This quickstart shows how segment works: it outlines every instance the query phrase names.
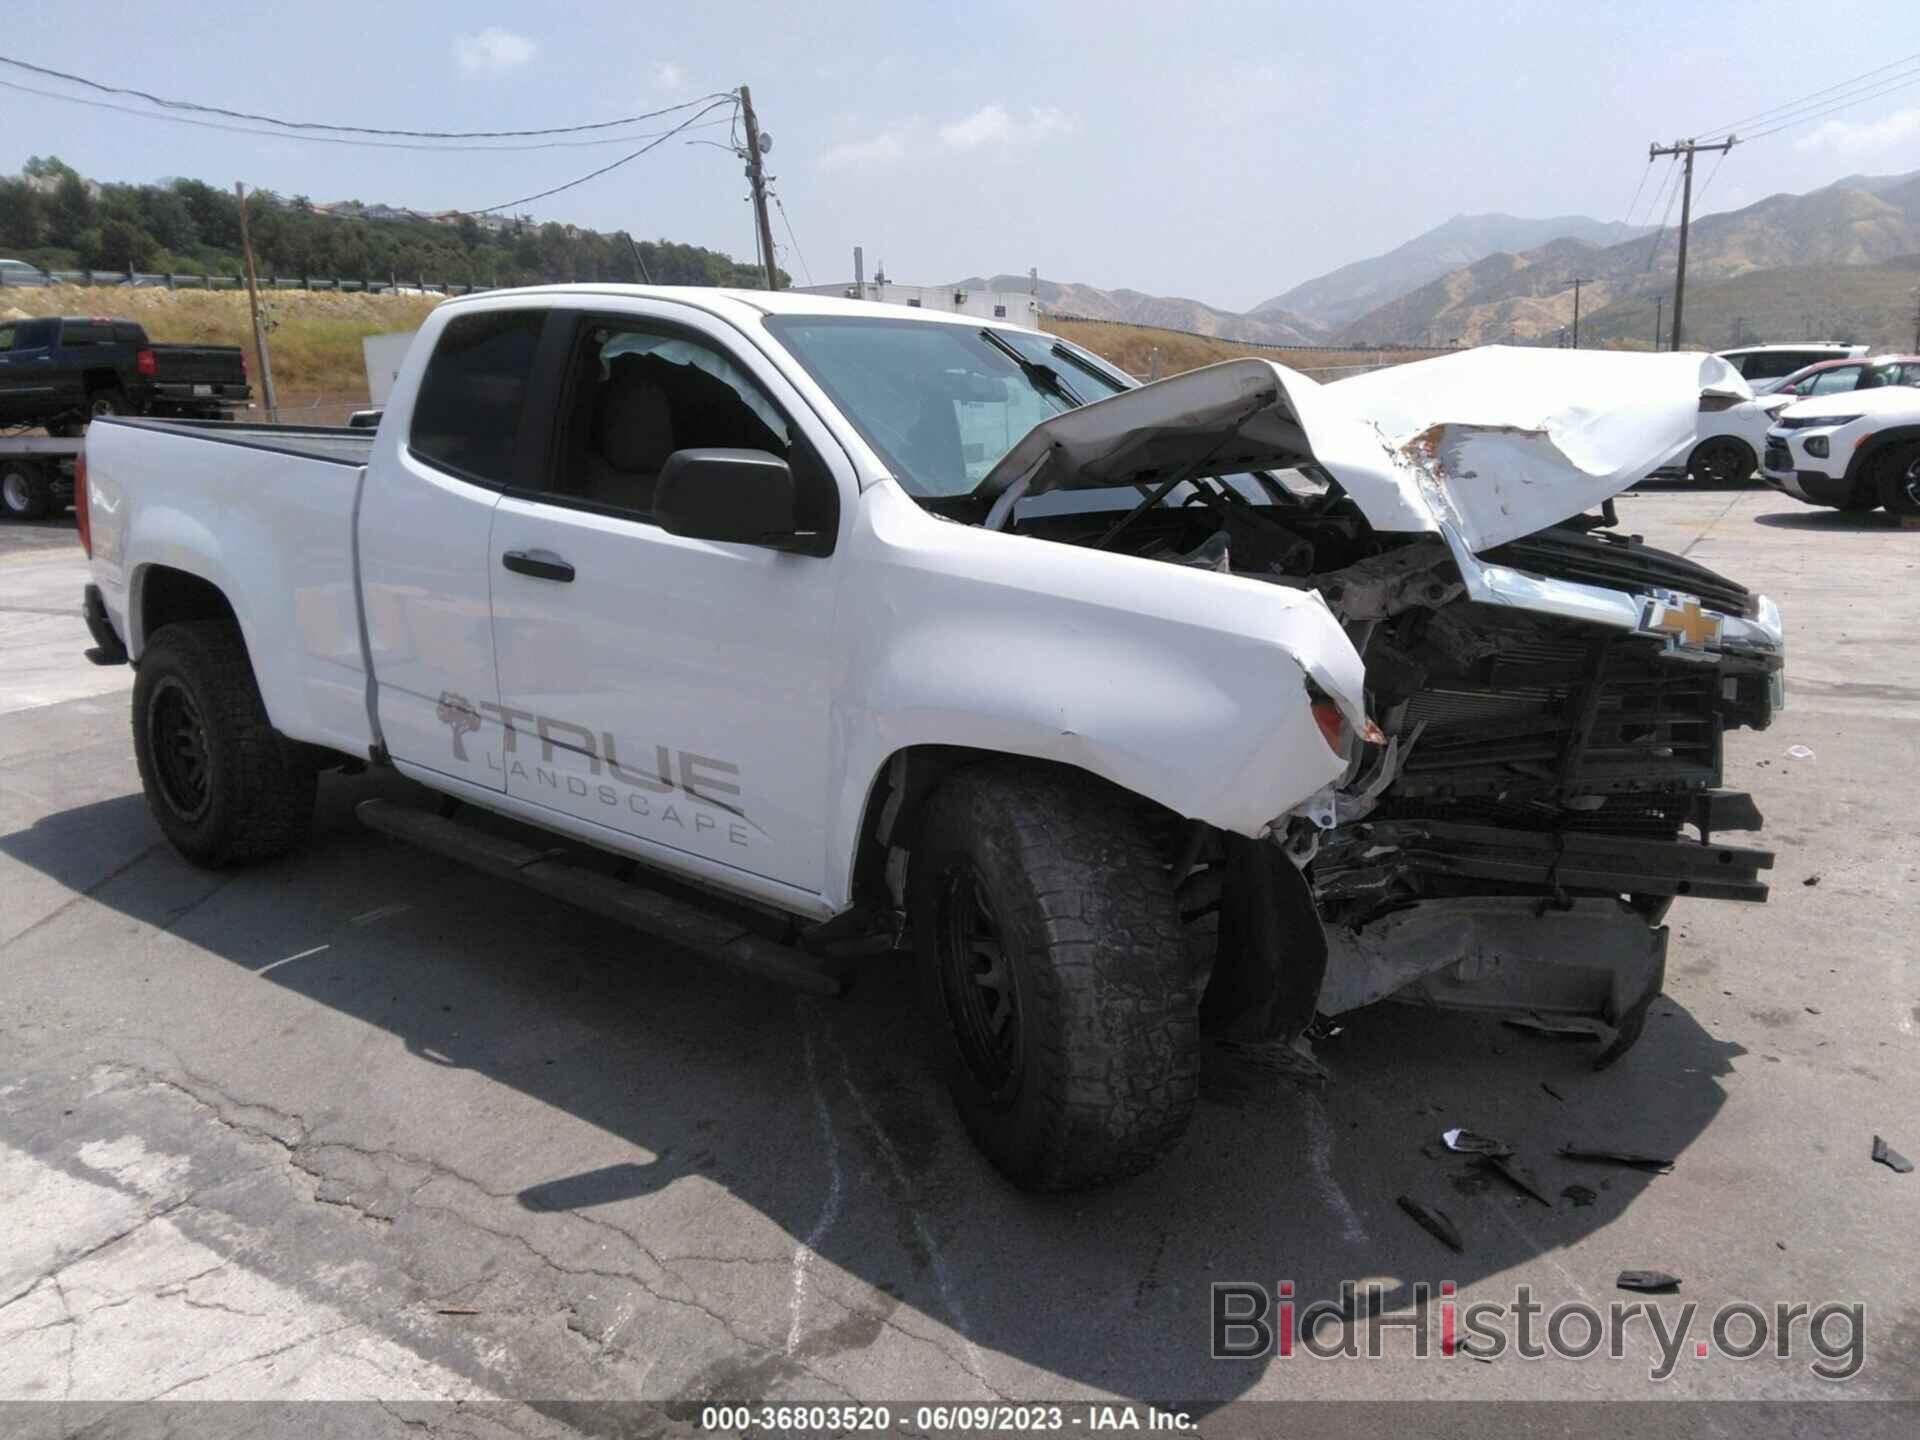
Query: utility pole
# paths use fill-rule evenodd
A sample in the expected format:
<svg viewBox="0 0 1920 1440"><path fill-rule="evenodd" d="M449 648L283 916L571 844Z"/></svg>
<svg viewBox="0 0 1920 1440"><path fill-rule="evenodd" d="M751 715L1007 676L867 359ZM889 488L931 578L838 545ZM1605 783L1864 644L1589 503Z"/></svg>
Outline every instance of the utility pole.
<svg viewBox="0 0 1920 1440"><path fill-rule="evenodd" d="M763 154L770 146L770 137L762 137L751 101L749 87L743 84L738 91L746 134L747 174L750 180L760 249L765 269L767 287L770 291L779 289L767 201L766 177L763 166Z"/></svg>
<svg viewBox="0 0 1920 1440"><path fill-rule="evenodd" d="M1913 293L1915 300L1915 347L1916 353L1920 353L1920 287L1915 287Z"/></svg>
<svg viewBox="0 0 1920 1440"><path fill-rule="evenodd" d="M1649 145L1649 161L1663 155L1679 155L1684 157L1683 201L1678 240L1678 252L1675 291L1675 310L1670 349L1677 351L1682 343L1683 331L1683 307L1694 160L1696 153L1702 151L1726 153L1738 140L1731 133L1723 142L1702 144L1692 139L1678 140L1669 146Z"/></svg>
<svg viewBox="0 0 1920 1440"><path fill-rule="evenodd" d="M235 186L256 355L261 374L262 389L271 422L278 425L279 417L268 349L261 317L257 288L257 279L254 255L250 240L248 209L244 185L237 181Z"/></svg>
<svg viewBox="0 0 1920 1440"><path fill-rule="evenodd" d="M1662 325L1662 314L1664 303L1664 296L1656 297L1656 319L1654 328L1653 343L1654 352L1658 352L1660 348L1660 340Z"/></svg>
<svg viewBox="0 0 1920 1440"><path fill-rule="evenodd" d="M1590 283L1588 277L1574 277L1572 281L1574 292L1574 297L1572 331L1572 348L1579 349L1580 299L1581 287L1586 283Z"/></svg>
<svg viewBox="0 0 1920 1440"><path fill-rule="evenodd" d="M638 247L629 233L624 231L622 233L628 244L637 273L643 283L651 284L652 282Z"/></svg>

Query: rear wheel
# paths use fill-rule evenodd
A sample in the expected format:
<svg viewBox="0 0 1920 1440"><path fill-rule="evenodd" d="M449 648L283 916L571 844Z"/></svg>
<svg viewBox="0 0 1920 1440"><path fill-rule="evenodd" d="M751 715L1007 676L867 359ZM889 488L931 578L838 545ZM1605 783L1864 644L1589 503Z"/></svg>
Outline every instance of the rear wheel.
<svg viewBox="0 0 1920 1440"><path fill-rule="evenodd" d="M88 398L88 418L123 415L131 413L129 403L124 392L116 387L109 387L94 391Z"/></svg>
<svg viewBox="0 0 1920 1440"><path fill-rule="evenodd" d="M228 621L206 620L164 626L151 637L137 668L133 699L134 748L148 803L157 823L177 850L195 864L210 868L281 855L301 844L310 829L316 793L316 769L301 748L285 740L270 726L238 628Z"/></svg>
<svg viewBox="0 0 1920 1440"><path fill-rule="evenodd" d="M924 1002L960 1114L975 1142L1008 1177L1025 1188L1058 1190L1103 1183L1145 1169L1185 1131L1196 1098L1199 1066L1197 986L1168 869L1149 839L1137 803L1086 776L1039 766L986 765L954 774L930 800L913 866L909 902Z"/></svg>
<svg viewBox="0 0 1920 1440"><path fill-rule="evenodd" d="M32 520L44 517L52 508L50 479L40 466L29 461L8 461L0 469L0 513L13 520Z"/></svg>
<svg viewBox="0 0 1920 1440"><path fill-rule="evenodd" d="M1920 445L1901 446L1881 461L1878 467L1878 501L1891 513L1904 517L1920 516Z"/></svg>
<svg viewBox="0 0 1920 1440"><path fill-rule="evenodd" d="M1717 437L1701 443L1691 454L1687 467L1690 477L1698 482L1717 486L1736 485L1752 478L1757 462L1752 451L1745 443L1730 437Z"/></svg>

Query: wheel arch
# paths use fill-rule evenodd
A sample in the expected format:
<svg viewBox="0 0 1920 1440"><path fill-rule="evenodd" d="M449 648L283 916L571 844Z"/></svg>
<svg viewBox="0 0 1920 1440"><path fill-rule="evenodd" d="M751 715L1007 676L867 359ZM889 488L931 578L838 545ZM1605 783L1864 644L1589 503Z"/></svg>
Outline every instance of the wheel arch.
<svg viewBox="0 0 1920 1440"><path fill-rule="evenodd" d="M245 639L238 614L224 590L206 577L168 564L152 563L140 567L134 586L131 630L136 654L147 646L153 634L166 625L191 620L221 619L230 621Z"/></svg>
<svg viewBox="0 0 1920 1440"><path fill-rule="evenodd" d="M887 874L890 857L896 852L911 852L916 846L929 799L945 780L958 771L981 765L1012 762L1085 776L1175 820L1179 818L1162 804L1086 767L1055 759L1008 751L954 744L926 743L904 746L889 755L869 782L848 865L846 896L855 904L890 909L900 898L893 892L900 877Z"/></svg>
<svg viewBox="0 0 1920 1440"><path fill-rule="evenodd" d="M1875 432L1858 445L1848 463L1845 478L1851 488L1855 489L1871 480L1876 465L1889 449L1905 444L1920 443L1920 424L1892 426Z"/></svg>

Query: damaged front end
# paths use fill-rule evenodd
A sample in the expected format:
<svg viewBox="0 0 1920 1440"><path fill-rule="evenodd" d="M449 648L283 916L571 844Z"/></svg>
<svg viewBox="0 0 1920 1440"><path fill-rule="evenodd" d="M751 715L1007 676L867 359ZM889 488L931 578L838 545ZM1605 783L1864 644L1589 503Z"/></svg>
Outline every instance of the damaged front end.
<svg viewBox="0 0 1920 1440"><path fill-rule="evenodd" d="M1364 709L1321 731L1348 763L1341 778L1278 816L1264 839L1190 826L1174 864L1188 920L1217 933L1201 1018L1211 1031L1237 1038L1292 1038L1314 1021L1387 998L1593 1034L1604 1064L1633 1043L1663 982L1668 933L1661 922L1675 897L1762 902L1772 855L1721 838L1761 827L1754 801L1722 786L1725 732L1767 726L1783 701L1783 630L1774 604L1715 572L1615 531L1612 501L1692 432L1699 395L1727 367L1713 357L1568 355L1488 350L1322 386L1262 361L1234 361L1055 418L1014 447L987 488L999 497L988 525L1009 522L1022 496L1130 484L1141 497L1121 523L1058 503L1026 506L1017 527L1037 534L1318 592L1365 665Z"/></svg>
<svg viewBox="0 0 1920 1440"><path fill-rule="evenodd" d="M1721 832L1758 830L1762 819L1750 796L1722 788L1722 739L1728 729L1766 727L1780 698L1782 651L1777 617L1765 601L1703 568L1625 537L1564 526L1495 549L1484 560L1469 553L1443 557L1462 577L1460 593L1437 604L1392 602L1343 616L1366 661L1370 704L1387 739L1374 768L1357 756L1350 779L1288 818L1286 844L1297 855L1313 833L1310 881L1329 949L1317 1011L1332 1016L1385 997L1594 1031L1608 1061L1632 1043L1664 978L1667 932L1660 922L1676 896L1762 902L1771 853L1725 842Z"/></svg>

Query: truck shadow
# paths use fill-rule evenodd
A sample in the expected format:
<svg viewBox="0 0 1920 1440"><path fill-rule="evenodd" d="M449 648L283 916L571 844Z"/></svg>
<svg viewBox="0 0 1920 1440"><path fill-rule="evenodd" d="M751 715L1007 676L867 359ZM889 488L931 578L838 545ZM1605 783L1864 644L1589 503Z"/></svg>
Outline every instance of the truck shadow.
<svg viewBox="0 0 1920 1440"><path fill-rule="evenodd" d="M398 780L325 778L314 846L294 861L218 877L193 871L161 845L137 793L57 813L0 840L0 851L146 926L159 927L313 1004L397 1036L410 1055L369 1094L393 1094L396 1113L355 1116L375 1145L402 1124L396 1108L432 1109L448 1070L474 1073L540 1104L503 1100L503 1114L565 1113L634 1147L632 1158L540 1176L497 1204L532 1217L576 1210L628 1230L661 1254L674 1248L655 1196L692 1176L718 1186L813 1252L814 1302L802 1344L716 1358L678 1387L689 1397L756 1399L873 1342L893 1309L906 1305L952 1333L922 1389L977 1396L975 1368L1006 1383L1013 1361L1059 1380L1015 1380L1023 1394L1084 1388L1209 1404L1288 1382L1287 1365L1210 1358L1211 1284L1292 1282L1298 1302L1339 1296L1342 1281L1380 1278L1387 1309L1410 1304L1416 1284L1530 1284L1547 1304L1574 1298L1560 1261L1536 1262L1602 1228L1644 1199L1658 1204L1658 1176L1557 1158L1566 1140L1679 1157L1716 1116L1739 1045L1715 1039L1673 1000L1657 1001L1642 1044L1611 1071L1592 1072L1587 1047L1464 1017L1383 1005L1354 1015L1316 1050L1329 1078L1319 1087L1255 1067L1214 1072L1187 1138L1149 1175L1094 1193L1034 1197L1009 1187L969 1144L930 1065L903 966L871 970L841 1002L809 1001L361 830L351 806L374 793L423 804L425 794ZM1438 1145L1455 1124L1503 1138L1517 1150L1553 1202L1546 1205ZM740 1323L755 1332L772 1311L785 1332L789 1278L779 1266L744 1300L735 1277L707 1298L714 1307L756 1307ZM212 1013L171 1042L212 1074L230 1052L229 1018ZM1397 1208L1404 1193L1448 1213L1464 1237L1464 1254L1445 1249ZM462 1173L498 1173L495 1159L465 1152L466 1124L436 1132L434 1160ZM245 1098L301 1111L301 1075L249 1070L249 1084L285 1087ZM365 1045L341 1038L340 1065L364 1064ZM1578 1276L1589 1293L1607 1293L1612 1273ZM1632 1265L1661 1269L1663 1255L1635 1253ZM1389 1331L1392 1354L1408 1353L1408 1336Z"/></svg>
<svg viewBox="0 0 1920 1440"><path fill-rule="evenodd" d="M1834 509L1821 508L1767 513L1753 517L1756 524L1776 528L1815 532L1868 532L1879 531L1920 533L1920 527L1904 523L1901 518L1881 510L1850 513Z"/></svg>

